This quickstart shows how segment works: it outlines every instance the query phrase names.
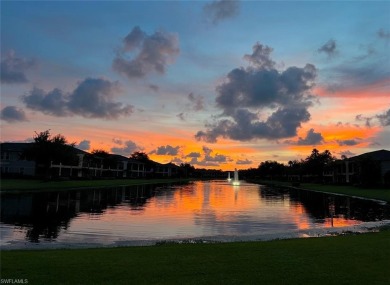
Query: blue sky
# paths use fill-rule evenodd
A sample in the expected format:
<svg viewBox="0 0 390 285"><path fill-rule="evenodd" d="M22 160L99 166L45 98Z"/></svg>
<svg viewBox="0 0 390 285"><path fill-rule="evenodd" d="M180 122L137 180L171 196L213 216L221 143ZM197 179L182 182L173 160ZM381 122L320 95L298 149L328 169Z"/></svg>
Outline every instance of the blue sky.
<svg viewBox="0 0 390 285"><path fill-rule="evenodd" d="M1 1L1 48L2 68L1 95L2 141L22 141L32 137L35 131L51 130L54 134L60 133L89 150L101 148L128 156L133 150L143 150L161 162L190 162L198 167L233 168L240 162L240 167L254 167L264 160L286 161L307 156L312 148L329 149L337 156L359 154L366 151L390 147L389 123L390 119L390 62L389 57L390 35L390 1L130 1Z"/></svg>

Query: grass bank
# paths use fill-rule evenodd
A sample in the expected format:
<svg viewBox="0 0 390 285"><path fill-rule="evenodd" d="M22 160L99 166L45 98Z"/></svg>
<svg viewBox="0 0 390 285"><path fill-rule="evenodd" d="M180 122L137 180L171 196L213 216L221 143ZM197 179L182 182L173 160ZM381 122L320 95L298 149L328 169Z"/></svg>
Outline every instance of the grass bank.
<svg viewBox="0 0 390 285"><path fill-rule="evenodd" d="M1 279L28 279L28 284L225 284L363 284L390 284L390 230L377 233L321 238L282 240L267 242L254 242L211 244L169 244L160 246L142 247L32 251L1 251Z"/></svg>
<svg viewBox="0 0 390 285"><path fill-rule="evenodd" d="M350 196L355 196L365 198L375 199L390 202L390 189L376 188L360 188L352 186L345 186L329 185L311 184L307 183L300 186L300 187L305 189L323 192L332 193L342 194Z"/></svg>
<svg viewBox="0 0 390 285"><path fill-rule="evenodd" d="M390 202L390 189L378 188L361 188L353 186L345 185L335 185L323 184L305 183L301 183L300 185L294 188L299 188L303 190L307 190L314 191L330 193L339 194L350 196L380 200ZM286 187L292 187L291 182L287 182L258 180L253 180L252 183L255 183L267 185L272 185Z"/></svg>
<svg viewBox="0 0 390 285"><path fill-rule="evenodd" d="M24 191L55 190L64 190L85 188L100 187L120 186L143 185L150 184L173 183L188 182L190 179L124 179L90 180L75 180L53 181L27 180L21 179L1 179L1 192L6 192L10 191L14 192L21 191L26 192Z"/></svg>

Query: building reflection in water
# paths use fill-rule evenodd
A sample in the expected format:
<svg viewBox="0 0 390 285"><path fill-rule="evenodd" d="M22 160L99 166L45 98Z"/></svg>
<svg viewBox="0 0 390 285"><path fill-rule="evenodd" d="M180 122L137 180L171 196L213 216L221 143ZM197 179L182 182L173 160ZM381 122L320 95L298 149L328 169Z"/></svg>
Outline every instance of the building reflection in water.
<svg viewBox="0 0 390 285"><path fill-rule="evenodd" d="M89 234L89 230L94 233L100 230L102 235L116 235L122 239L193 237L225 235L256 234L269 231L307 229L315 227L340 227L368 221L376 221L390 218L389 206L382 205L372 201L305 191L289 190L243 183L237 188L220 181L199 182L183 185L172 185L158 186L152 185L105 188L86 190L58 191L1 195L1 224L3 233L10 229L17 233L4 238L10 241L21 233L28 242L54 241L65 235Z"/></svg>

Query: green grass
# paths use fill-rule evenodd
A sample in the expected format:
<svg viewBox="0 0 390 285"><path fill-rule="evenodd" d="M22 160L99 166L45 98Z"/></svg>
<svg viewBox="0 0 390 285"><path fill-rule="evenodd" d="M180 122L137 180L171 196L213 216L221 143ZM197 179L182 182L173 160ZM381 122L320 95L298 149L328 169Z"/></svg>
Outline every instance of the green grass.
<svg viewBox="0 0 390 285"><path fill-rule="evenodd" d="M341 194L349 196L354 196L364 198L374 199L379 200L390 202L390 189L380 188L362 188L353 186L343 185L316 184L314 183L300 183L300 185L296 187L305 190L316 191L330 193ZM293 183L284 181L257 180L253 180L250 182L267 185L272 185L286 187L291 187Z"/></svg>
<svg viewBox="0 0 390 285"><path fill-rule="evenodd" d="M153 184L165 183L186 182L190 180L186 179L119 179L97 180L76 180L54 181L26 180L20 179L1 179L1 192L5 192L10 191L14 192L18 191L39 190L64 190L84 188L99 187L122 186Z"/></svg>
<svg viewBox="0 0 390 285"><path fill-rule="evenodd" d="M299 186L305 189L330 193L344 194L344 195L361 197L366 198L381 200L385 201L390 202L390 189L370 188L360 188L352 186L348 186L328 185L314 184L304 183Z"/></svg>
<svg viewBox="0 0 390 285"><path fill-rule="evenodd" d="M267 242L256 242L209 244L169 244L160 246L66 250L1 251L1 278L28 279L29 284L363 284L390 284L390 230L378 233L322 238L282 240Z"/></svg>

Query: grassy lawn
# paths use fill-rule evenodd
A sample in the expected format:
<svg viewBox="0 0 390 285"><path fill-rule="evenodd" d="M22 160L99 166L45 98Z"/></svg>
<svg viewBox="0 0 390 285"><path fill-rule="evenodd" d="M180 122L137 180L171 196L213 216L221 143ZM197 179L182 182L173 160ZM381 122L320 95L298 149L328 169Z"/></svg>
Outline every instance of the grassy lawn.
<svg viewBox="0 0 390 285"><path fill-rule="evenodd" d="M28 279L29 284L363 284L390 284L390 230L378 233L321 238L282 240L267 242L223 243L219 244L171 244L159 246L67 250L1 251L1 278Z"/></svg>
<svg viewBox="0 0 390 285"><path fill-rule="evenodd" d="M314 184L304 183L299 187L305 189L324 192L331 193L344 194L350 196L354 196L366 198L382 200L385 201L390 202L390 189L370 188L360 188L352 186L348 186L328 185Z"/></svg>
<svg viewBox="0 0 390 285"><path fill-rule="evenodd" d="M117 186L144 185L145 184L173 183L176 182L186 182L190 179L119 179L97 180L76 180L54 181L27 180L19 179L2 179L1 182L1 192L10 191L14 192L20 190L20 191L33 190L59 190L63 189L66 190L78 188L102 187Z"/></svg>
<svg viewBox="0 0 390 285"><path fill-rule="evenodd" d="M296 188L300 188L304 190L318 191L322 192L340 194L365 198L374 199L390 202L390 189L378 188L361 188L353 186L343 185L316 184L312 183L302 183ZM291 182L278 181L262 180L253 180L250 182L267 185L272 185L286 187L291 187Z"/></svg>

